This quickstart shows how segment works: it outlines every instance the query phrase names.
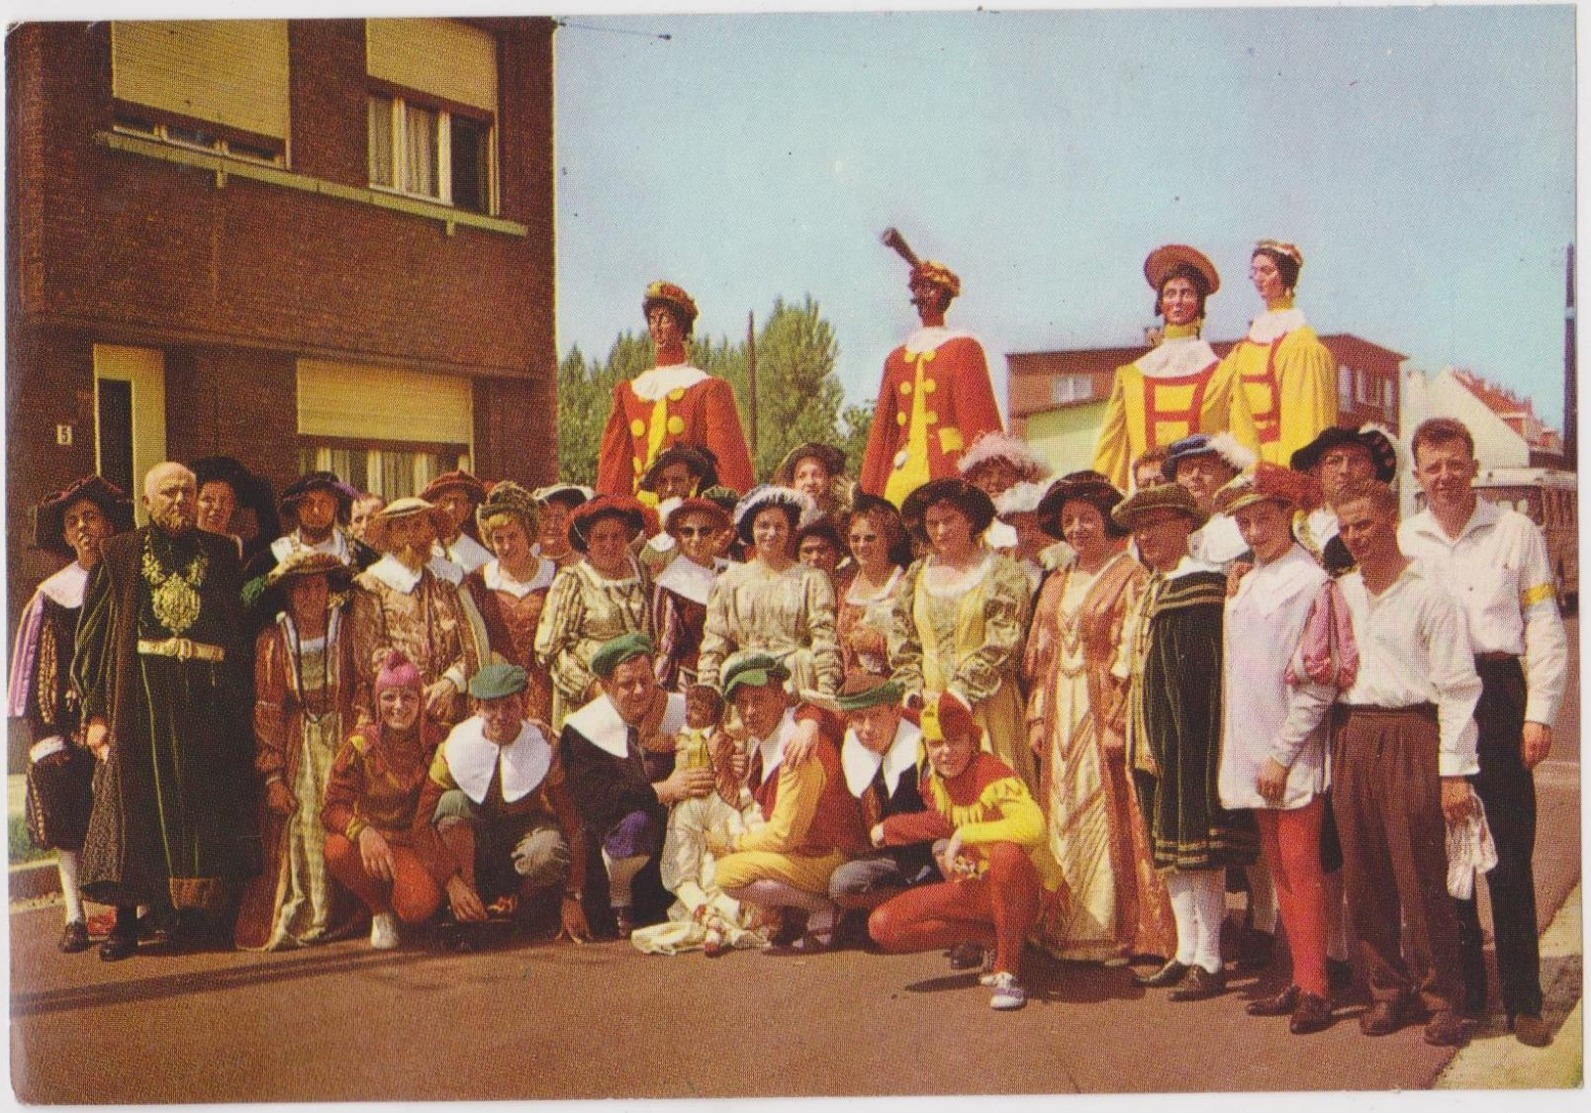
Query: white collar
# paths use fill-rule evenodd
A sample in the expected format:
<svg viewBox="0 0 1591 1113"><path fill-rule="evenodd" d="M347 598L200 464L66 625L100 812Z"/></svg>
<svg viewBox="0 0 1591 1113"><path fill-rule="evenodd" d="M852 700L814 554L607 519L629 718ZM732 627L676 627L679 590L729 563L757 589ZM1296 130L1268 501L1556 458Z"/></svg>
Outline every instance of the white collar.
<svg viewBox="0 0 1591 1113"><path fill-rule="evenodd" d="M1190 536L1190 551L1195 557L1212 565L1224 565L1238 558L1248 549L1233 518L1223 514L1213 514L1206 523Z"/></svg>
<svg viewBox="0 0 1591 1113"><path fill-rule="evenodd" d="M603 576L584 558L578 560L574 566L583 577L594 587L600 590L610 588L625 588L637 582L640 577L640 568L633 555L627 554L626 558L630 563L631 575L623 578L611 579Z"/></svg>
<svg viewBox="0 0 1591 1113"><path fill-rule="evenodd" d="M916 769L921 741L921 730L902 716L890 746L883 755L875 754L860 743L853 730L847 729L841 749L841 764L851 796L861 797L882 766L887 792L892 797L904 772Z"/></svg>
<svg viewBox="0 0 1591 1113"><path fill-rule="evenodd" d="M1134 365L1148 378L1180 378L1198 374L1205 371L1219 360L1212 347L1200 337L1180 337L1165 340L1137 360Z"/></svg>
<svg viewBox="0 0 1591 1113"><path fill-rule="evenodd" d="M279 563L294 552L301 551L328 553L335 556L345 564L351 563L351 555L347 541L340 530L334 528L326 541L311 545L303 541L297 529L273 541L270 546L272 554Z"/></svg>
<svg viewBox="0 0 1591 1113"><path fill-rule="evenodd" d="M551 560L539 558L538 570L530 582L521 582L516 580L502 568L499 560L493 559L482 566L482 580L489 591L509 593L520 600L532 592L548 588L557 570L557 566Z"/></svg>
<svg viewBox="0 0 1591 1113"><path fill-rule="evenodd" d="M90 576L89 571L74 561L47 578L39 585L38 592L65 609L76 609L82 606Z"/></svg>
<svg viewBox="0 0 1591 1113"><path fill-rule="evenodd" d="M773 732L765 739L756 740L755 746L762 759L760 783L766 783L769 777L779 766L786 746L795 729L794 709L787 709Z"/></svg>
<svg viewBox="0 0 1591 1113"><path fill-rule="evenodd" d="M881 603L889 599L896 589L899 582L904 574L904 569L898 566L894 566L888 581L880 590L870 596L859 595L860 583L860 576L854 577L846 593L845 602L852 605L864 605Z"/></svg>
<svg viewBox="0 0 1591 1113"><path fill-rule="evenodd" d="M930 595L939 597L964 595L978 585L989 571L991 562L997 558L997 554L985 550L978 563L967 569L947 574L941 570L931 582L926 576L932 566L926 563L919 577L924 590Z"/></svg>
<svg viewBox="0 0 1591 1113"><path fill-rule="evenodd" d="M1417 532L1439 540L1445 545L1451 547L1474 531L1494 526L1502 517L1502 508L1477 494L1475 508L1456 539L1448 535L1429 508L1422 511L1410 520L1411 527Z"/></svg>
<svg viewBox="0 0 1591 1113"><path fill-rule="evenodd" d="M1268 310L1253 320L1248 333L1248 339L1256 343L1268 345L1283 336L1307 325L1307 321L1302 311L1295 307L1285 309Z"/></svg>
<svg viewBox="0 0 1591 1113"><path fill-rule="evenodd" d="M417 571L411 570L392 554L387 553L365 570L364 574L394 591L406 595L411 593L422 579L424 569Z"/></svg>
<svg viewBox="0 0 1591 1113"><path fill-rule="evenodd" d="M426 566L437 579L456 585L462 583L466 570L461 566L440 553L433 550L433 554Z"/></svg>
<svg viewBox="0 0 1591 1113"><path fill-rule="evenodd" d="M687 364L664 367L654 367L642 373L629 383L632 390L643 401L656 402L675 390L686 390L709 378L706 372Z"/></svg>
<svg viewBox="0 0 1591 1113"><path fill-rule="evenodd" d="M440 558L461 568L461 576L483 565L492 558L492 553L466 533L461 532L451 545L445 545L439 540L433 543L433 561Z"/></svg>
<svg viewBox="0 0 1591 1113"><path fill-rule="evenodd" d="M647 540L645 547L657 553L666 553L676 548L677 543L674 537L665 531L658 534Z"/></svg>
<svg viewBox="0 0 1591 1113"><path fill-rule="evenodd" d="M508 747L501 747L484 736L484 721L478 716L470 716L453 728L444 744L444 755L450 773L457 784L474 803L483 804L494 773L500 771L502 796L505 802L512 803L534 791L543 781L552 763L552 748L539 730L529 722L523 723L514 741Z"/></svg>
<svg viewBox="0 0 1591 1113"><path fill-rule="evenodd" d="M564 723L598 748L620 759L628 758L628 725L622 718L607 695L602 695L568 716ZM677 693L669 693L659 732L664 736L677 734L685 724L685 697Z"/></svg>
<svg viewBox="0 0 1591 1113"><path fill-rule="evenodd" d="M954 339L965 337L972 338L972 334L959 330L954 330L944 326L929 326L920 328L913 332L904 345L905 353L912 354L935 350Z"/></svg>
<svg viewBox="0 0 1591 1113"><path fill-rule="evenodd" d="M655 582L656 586L695 603L706 605L711 588L718 575L717 568L709 569L682 555L674 560L660 573Z"/></svg>
<svg viewBox="0 0 1591 1113"><path fill-rule="evenodd" d="M1197 573L1221 573L1222 569L1217 566L1196 558L1191 553L1183 556L1175 568L1164 575L1167 580L1178 578Z"/></svg>

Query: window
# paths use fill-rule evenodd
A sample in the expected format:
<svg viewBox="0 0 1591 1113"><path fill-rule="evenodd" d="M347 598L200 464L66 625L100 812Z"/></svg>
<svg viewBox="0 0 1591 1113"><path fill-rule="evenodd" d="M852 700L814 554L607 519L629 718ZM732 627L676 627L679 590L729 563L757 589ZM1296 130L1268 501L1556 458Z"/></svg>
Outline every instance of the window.
<svg viewBox="0 0 1591 1113"><path fill-rule="evenodd" d="M242 159L285 165L289 119L287 22L283 20L202 20L198 21L117 21L112 24L112 85L114 126L120 131Z"/></svg>
<svg viewBox="0 0 1591 1113"><path fill-rule="evenodd" d="M300 443L299 464L301 474L314 470L330 470L359 490L379 495L388 501L418 494L436 475L468 467L469 457L461 446L350 446L340 443L318 443L308 441Z"/></svg>
<svg viewBox="0 0 1591 1113"><path fill-rule="evenodd" d="M1345 364L1340 364L1338 370L1338 398L1339 408L1347 409L1353 405L1353 370Z"/></svg>
<svg viewBox="0 0 1591 1113"><path fill-rule="evenodd" d="M367 20L367 67L373 85L369 98L369 165L371 186L482 213L493 212L493 141L497 94L496 42L490 35L457 21L441 19Z"/></svg>
<svg viewBox="0 0 1591 1113"><path fill-rule="evenodd" d="M1056 375L1051 382L1051 401L1056 405L1089 400L1093 393L1092 375L1084 374Z"/></svg>

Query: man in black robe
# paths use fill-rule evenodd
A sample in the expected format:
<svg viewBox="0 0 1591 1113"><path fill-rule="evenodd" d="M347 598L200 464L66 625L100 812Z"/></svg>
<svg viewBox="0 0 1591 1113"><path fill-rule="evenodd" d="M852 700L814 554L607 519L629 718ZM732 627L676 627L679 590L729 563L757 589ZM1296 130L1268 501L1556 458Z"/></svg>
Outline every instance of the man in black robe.
<svg viewBox="0 0 1591 1113"><path fill-rule="evenodd" d="M81 864L82 889L89 898L116 906L116 923L99 956L108 962L132 956L137 946L136 904L177 911L176 926L184 936L231 934L223 916L257 855L249 820L253 816L252 735L248 713L252 700L237 548L228 539L196 530L196 483L188 468L167 461L147 474L142 502L151 524L108 540L86 593L72 672L82 703L87 745L102 763Z"/></svg>

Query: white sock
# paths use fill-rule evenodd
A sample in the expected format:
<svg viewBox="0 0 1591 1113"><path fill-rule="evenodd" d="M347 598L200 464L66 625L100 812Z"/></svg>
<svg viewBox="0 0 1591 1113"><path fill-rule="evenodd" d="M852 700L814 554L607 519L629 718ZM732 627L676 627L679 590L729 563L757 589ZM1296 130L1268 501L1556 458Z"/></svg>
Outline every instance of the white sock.
<svg viewBox="0 0 1591 1113"><path fill-rule="evenodd" d="M78 851L60 850L58 854L58 868L67 922L84 922L86 918L78 880L79 872L79 855Z"/></svg>
<svg viewBox="0 0 1591 1113"><path fill-rule="evenodd" d="M1246 875L1250 891L1249 904L1251 925L1255 930L1274 935L1279 917L1279 909L1274 886L1269 868L1263 860L1246 868Z"/></svg>
<svg viewBox="0 0 1591 1113"><path fill-rule="evenodd" d="M1192 879L1195 875L1177 870L1170 870L1165 876L1177 932L1177 951L1174 960L1184 965L1193 965L1196 956L1195 927L1196 911Z"/></svg>
<svg viewBox="0 0 1591 1113"><path fill-rule="evenodd" d="M1218 973L1222 968L1220 949L1221 929L1225 914L1225 897L1224 870L1198 870L1189 873L1195 910L1195 963L1211 973Z"/></svg>
<svg viewBox="0 0 1591 1113"><path fill-rule="evenodd" d="M627 907L632 905L631 884L635 876L649 859L646 855L614 859L604 850L601 855L609 878L610 907Z"/></svg>

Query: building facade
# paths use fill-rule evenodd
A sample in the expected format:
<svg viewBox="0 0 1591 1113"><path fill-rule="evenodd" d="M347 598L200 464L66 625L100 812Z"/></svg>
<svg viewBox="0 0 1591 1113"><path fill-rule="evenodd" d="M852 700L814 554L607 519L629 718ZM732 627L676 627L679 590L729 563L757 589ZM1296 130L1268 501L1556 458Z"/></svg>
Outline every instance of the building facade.
<svg viewBox="0 0 1591 1113"><path fill-rule="evenodd" d="M1135 361L1149 350L1150 344L1136 346L1007 354L1008 410L1012 432L1024 438L1058 475L1090 466L1117 368ZM1369 422L1397 430L1400 404L1400 366L1407 356L1348 334L1332 334L1319 337L1338 362L1339 425L1356 428ZM1237 341L1212 341L1216 354L1224 358Z"/></svg>
<svg viewBox="0 0 1591 1113"><path fill-rule="evenodd" d="M59 562L29 549L28 506L82 474L97 471L133 492L155 461L231 454L280 489L304 470L328 466L356 485L394 498L457 466L534 485L554 477L556 455L527 447L555 443L556 354L554 320L553 21L541 18L34 23L13 27L8 38L7 545L12 626L32 587Z"/></svg>

